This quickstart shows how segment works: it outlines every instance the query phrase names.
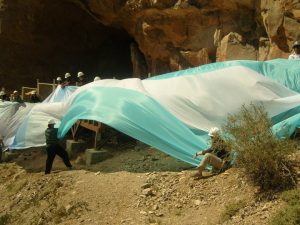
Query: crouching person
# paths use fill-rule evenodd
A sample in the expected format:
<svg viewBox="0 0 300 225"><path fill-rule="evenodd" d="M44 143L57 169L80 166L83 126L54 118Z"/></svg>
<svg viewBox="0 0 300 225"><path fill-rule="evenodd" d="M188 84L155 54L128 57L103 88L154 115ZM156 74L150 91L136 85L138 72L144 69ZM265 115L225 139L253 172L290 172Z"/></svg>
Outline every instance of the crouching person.
<svg viewBox="0 0 300 225"><path fill-rule="evenodd" d="M200 155L204 155L198 167L198 172L197 172L192 176L196 178L200 178L202 177L202 173L208 165L212 166L214 170L219 171L223 171L229 167L230 165L230 152L227 145L221 137L219 128L215 127L211 128L208 134L211 138L211 146L209 149L202 151L197 152L193 157L194 158L198 157Z"/></svg>
<svg viewBox="0 0 300 225"><path fill-rule="evenodd" d="M51 171L53 162L56 155L60 156L63 160L64 164L70 169L72 169L72 166L69 159L68 154L63 147L61 147L59 143L59 139L57 137L58 128L54 128L55 122L53 119L49 119L51 120L48 120L48 127L45 132L46 140L46 146L47 156L45 174L49 174Z"/></svg>

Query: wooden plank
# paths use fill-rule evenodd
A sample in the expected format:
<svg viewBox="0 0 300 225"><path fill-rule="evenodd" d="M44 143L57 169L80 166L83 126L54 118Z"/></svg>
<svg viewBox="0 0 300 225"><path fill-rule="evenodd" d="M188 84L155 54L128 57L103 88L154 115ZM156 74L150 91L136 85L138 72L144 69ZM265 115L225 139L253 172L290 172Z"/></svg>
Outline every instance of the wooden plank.
<svg viewBox="0 0 300 225"><path fill-rule="evenodd" d="M80 124L80 121L78 121L72 126L71 130L72 136L75 141L76 138L76 134Z"/></svg>
<svg viewBox="0 0 300 225"><path fill-rule="evenodd" d="M296 127L294 135L294 138L299 138L300 136L300 127Z"/></svg>
<svg viewBox="0 0 300 225"><path fill-rule="evenodd" d="M76 140L76 136L79 126L80 126L95 132L94 144L94 148L97 149L98 145L98 135L102 134L101 133L102 127L100 122L91 120L77 120L77 122L72 126L71 131L73 139L74 140Z"/></svg>
<svg viewBox="0 0 300 225"><path fill-rule="evenodd" d="M98 132L101 128L101 123L98 123L98 125L95 125L89 122L81 121L80 122L80 126L81 126L90 130L95 131L93 132Z"/></svg>

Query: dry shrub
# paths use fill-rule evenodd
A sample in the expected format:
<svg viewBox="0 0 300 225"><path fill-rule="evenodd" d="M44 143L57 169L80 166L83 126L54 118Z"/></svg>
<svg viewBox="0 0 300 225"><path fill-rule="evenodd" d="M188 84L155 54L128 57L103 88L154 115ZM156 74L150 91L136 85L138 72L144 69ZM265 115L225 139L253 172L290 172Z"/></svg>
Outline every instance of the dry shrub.
<svg viewBox="0 0 300 225"><path fill-rule="evenodd" d="M225 132L228 133L228 141L232 147L237 153L236 161L236 165L245 169L246 174L254 184L259 186L262 191L266 191L281 190L292 187L296 185L296 174L287 156L296 150L296 142L287 138L279 139L273 134L271 129L272 125L267 113L261 105L257 105L251 104L249 107L243 106L239 113L229 116L226 124L224 127Z"/></svg>

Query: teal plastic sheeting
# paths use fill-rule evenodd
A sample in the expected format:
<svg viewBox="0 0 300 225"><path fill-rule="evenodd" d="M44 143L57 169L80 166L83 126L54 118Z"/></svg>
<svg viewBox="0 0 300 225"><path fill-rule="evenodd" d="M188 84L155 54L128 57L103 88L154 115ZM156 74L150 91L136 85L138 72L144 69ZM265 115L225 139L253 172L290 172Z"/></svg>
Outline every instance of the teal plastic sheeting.
<svg viewBox="0 0 300 225"><path fill-rule="evenodd" d="M232 109L226 110L230 113L236 113L242 104L248 104L253 102L265 104L273 115L274 131L281 138L283 134L281 128L297 123L299 110L300 96L295 91L299 92L300 65L294 61L280 59L265 62L249 61L245 60L215 63L150 78L145 81L168 81L157 90L161 93L154 93L156 85L162 85L157 83L143 83L142 92L119 87L93 87L79 93L73 100L68 111L62 120L59 131L59 136L63 137L75 122L79 119L86 119L99 121L154 147L170 155L193 165L197 165L201 159L193 159L192 155L200 149L206 149L209 145L207 133L208 127L202 129L191 127L185 118L189 117L197 119L197 114L206 121L210 119L211 124L221 125L226 119L226 111L219 107L226 109L226 105L231 105ZM181 106L186 107L186 113L180 110ZM174 82L174 78L182 77L180 81ZM174 92L174 86L178 86L179 90ZM204 105L197 98L204 99ZM188 97L184 98L184 93L188 93ZM223 100L231 104L222 104ZM205 84L199 92L201 84ZM264 75L267 79L259 77ZM290 99L297 96L296 100ZM201 125L202 121L196 121ZM285 108L281 109L280 104ZM202 77L199 82L198 77ZM147 94L147 90L152 93ZM184 77L188 78L187 82Z"/></svg>
<svg viewBox="0 0 300 225"><path fill-rule="evenodd" d="M57 90L46 102L27 106L17 111L9 122L0 131L8 134L3 141L13 149L21 149L45 145L45 137L44 132L47 126L47 119L55 119L59 128L59 136L63 137L78 119L86 119L99 121L160 150L170 155L193 165L197 165L201 159L192 159L195 152L205 149L210 145L207 133L210 128L215 126L220 127L224 124L228 115L239 111L243 104L257 103L264 105L272 120L274 133L280 138L285 135L285 131L287 127L290 135L299 124L300 102L299 88L300 72L300 61L278 59L264 62L250 61L234 61L214 63L198 67L166 74L143 80L134 78L121 80L109 79L100 80L71 90ZM9 111L3 106L0 110L0 114L10 115Z"/></svg>
<svg viewBox="0 0 300 225"><path fill-rule="evenodd" d="M187 70L173 72L162 75L149 78L148 79L156 80L163 79L180 76L193 75L191 74L197 75L204 74L226 68L236 66L243 66L251 69L287 87L292 90L296 91L300 93L300 63L298 60L274 59L275 60L264 61L242 60L227 61L223 62L219 62L208 64L194 68L186 69Z"/></svg>
<svg viewBox="0 0 300 225"><path fill-rule="evenodd" d="M73 103L66 116L62 119L58 135L62 138L78 119L87 119L102 122L145 143L157 148L174 157L194 165L198 164L201 157L194 159L191 157L191 153L195 153L196 151L207 147L205 141L206 137L197 136L192 133L192 131L167 111L158 103L153 99L136 91L118 88L104 88L93 88L86 91L74 99Z"/></svg>

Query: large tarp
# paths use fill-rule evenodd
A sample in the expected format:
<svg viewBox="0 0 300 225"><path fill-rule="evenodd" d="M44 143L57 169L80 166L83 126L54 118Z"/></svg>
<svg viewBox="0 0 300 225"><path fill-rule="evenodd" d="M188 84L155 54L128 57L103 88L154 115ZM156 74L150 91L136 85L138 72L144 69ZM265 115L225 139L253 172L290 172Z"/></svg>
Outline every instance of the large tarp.
<svg viewBox="0 0 300 225"><path fill-rule="evenodd" d="M56 89L42 102L44 103L48 103L61 102L65 102L72 94L77 88L76 86L67 86L63 88L62 89L61 85L58 85Z"/></svg>
<svg viewBox="0 0 300 225"><path fill-rule="evenodd" d="M274 131L280 138L283 134L283 128L288 127L291 134L297 125L298 127L300 113L299 109L300 99L299 91L300 65L298 61L281 59L263 62L251 61L233 61L210 64L186 70L171 73L143 80L134 78L121 80L109 79L93 82L76 89L65 101L52 103L41 103L34 106L22 120L19 127L16 131L13 139L6 140L10 148L19 149L45 144L44 130L47 126L47 119L56 118L59 128L59 138L63 137L78 119L86 119L99 121L154 147L174 157L194 165L199 164L199 159L192 159L193 154L200 149L205 149L209 146L207 131L214 126L221 127L225 122L228 115L239 111L242 104L258 103L263 105L272 119Z"/></svg>

